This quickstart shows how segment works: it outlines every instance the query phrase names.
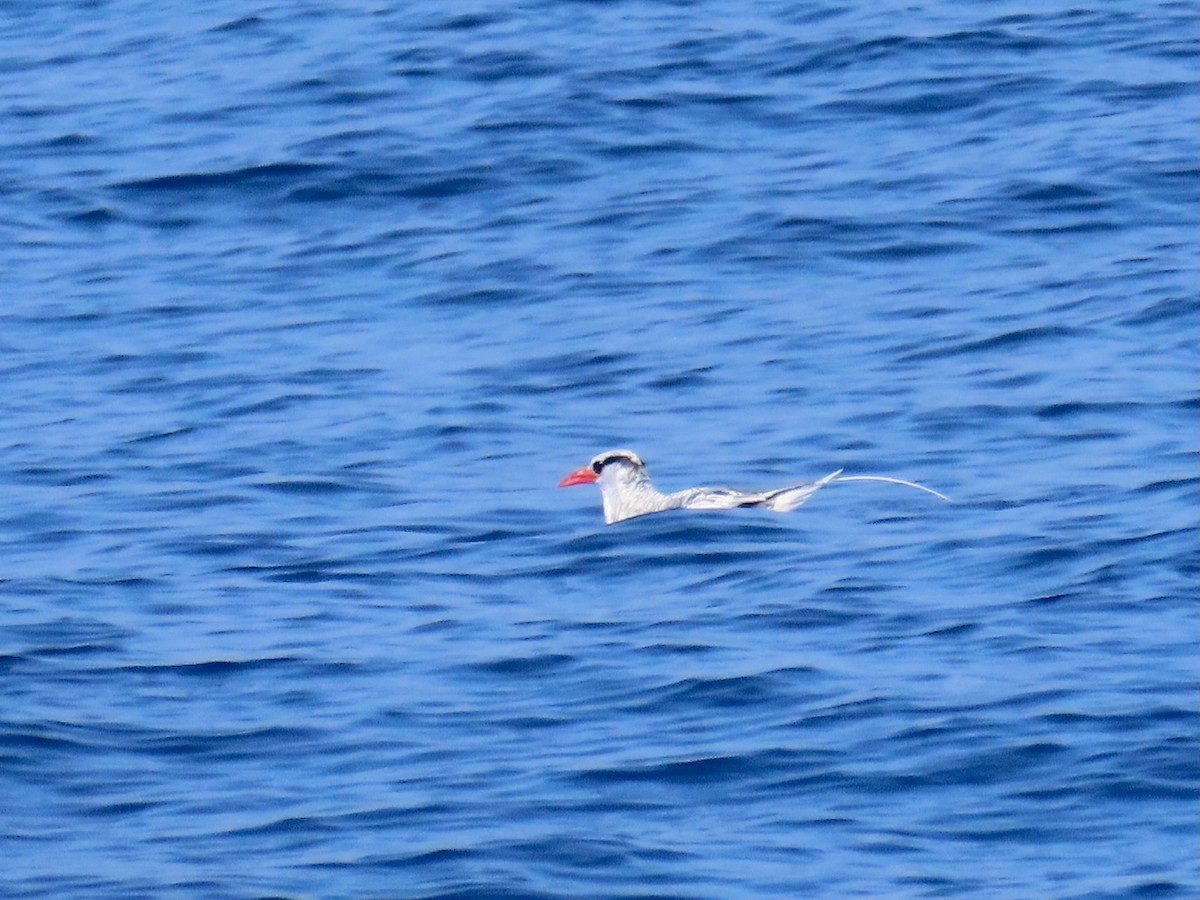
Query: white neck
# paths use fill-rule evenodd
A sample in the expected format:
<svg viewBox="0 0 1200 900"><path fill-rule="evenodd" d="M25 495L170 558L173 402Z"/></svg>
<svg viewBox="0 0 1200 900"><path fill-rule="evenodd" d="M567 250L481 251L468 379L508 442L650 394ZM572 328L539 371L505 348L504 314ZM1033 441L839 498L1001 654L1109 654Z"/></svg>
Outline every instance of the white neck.
<svg viewBox="0 0 1200 900"><path fill-rule="evenodd" d="M624 467L609 467L597 481L601 492L606 525L630 518L677 507L681 504L671 496L663 494L656 490L644 472Z"/></svg>

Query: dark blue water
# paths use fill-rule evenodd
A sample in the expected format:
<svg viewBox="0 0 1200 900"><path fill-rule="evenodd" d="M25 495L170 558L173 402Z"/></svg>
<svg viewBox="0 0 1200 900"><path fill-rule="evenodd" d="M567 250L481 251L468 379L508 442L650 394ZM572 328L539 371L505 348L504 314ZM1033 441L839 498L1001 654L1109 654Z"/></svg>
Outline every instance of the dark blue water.
<svg viewBox="0 0 1200 900"><path fill-rule="evenodd" d="M0 888L5 897L1196 897L1200 824L1200 357L1197 31L1194 4L806 3L250 4L8 3L0 11ZM655 516L606 529L593 488L553 489L562 475L614 445L638 449L666 490L707 482L770 488L839 469L917 479L952 495L953 504L886 484L835 484L788 517L750 511Z"/></svg>

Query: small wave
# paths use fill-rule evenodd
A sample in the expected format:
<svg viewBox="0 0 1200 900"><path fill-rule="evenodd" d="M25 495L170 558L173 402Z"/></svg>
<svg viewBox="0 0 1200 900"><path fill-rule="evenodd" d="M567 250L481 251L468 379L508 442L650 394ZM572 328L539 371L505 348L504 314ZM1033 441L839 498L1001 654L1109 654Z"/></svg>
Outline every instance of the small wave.
<svg viewBox="0 0 1200 900"><path fill-rule="evenodd" d="M299 163L277 163L253 166L216 172L197 172L165 175L116 183L112 187L116 190L147 194L186 193L215 190L241 190L247 188L277 187L327 171L323 165Z"/></svg>

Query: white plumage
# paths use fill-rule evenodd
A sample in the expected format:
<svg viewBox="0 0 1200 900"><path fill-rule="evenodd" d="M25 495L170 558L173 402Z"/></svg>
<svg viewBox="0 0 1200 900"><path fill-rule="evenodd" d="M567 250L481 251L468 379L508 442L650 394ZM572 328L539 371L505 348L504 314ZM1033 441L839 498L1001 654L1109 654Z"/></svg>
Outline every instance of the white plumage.
<svg viewBox="0 0 1200 900"><path fill-rule="evenodd" d="M747 507L762 508L781 513L795 510L822 488L836 481L878 481L912 487L946 500L945 496L932 489L914 482L883 476L843 476L841 468L814 482L758 492L721 487L695 487L668 494L661 493L651 484L644 461L631 450L620 449L603 452L594 457L587 466L569 474L559 483L561 487L595 482L601 491L605 522L611 524L635 517L673 509L720 510Z"/></svg>

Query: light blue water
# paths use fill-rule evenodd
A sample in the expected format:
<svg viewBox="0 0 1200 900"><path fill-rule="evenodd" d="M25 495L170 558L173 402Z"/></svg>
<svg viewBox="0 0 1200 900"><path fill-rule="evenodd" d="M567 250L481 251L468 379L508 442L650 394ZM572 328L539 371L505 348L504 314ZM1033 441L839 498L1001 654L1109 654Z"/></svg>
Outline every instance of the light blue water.
<svg viewBox="0 0 1200 900"><path fill-rule="evenodd" d="M8 2L0 13L0 848L0 895L16 897L1195 897L1200 809L1198 191L1197 33L1193 3L1098 5L632 3L289 5ZM953 505L884 483L832 485L795 513L670 514L604 528L593 488L553 489L561 476L614 445L638 449L665 490L705 483L770 488L839 469L917 479L953 496Z"/></svg>

